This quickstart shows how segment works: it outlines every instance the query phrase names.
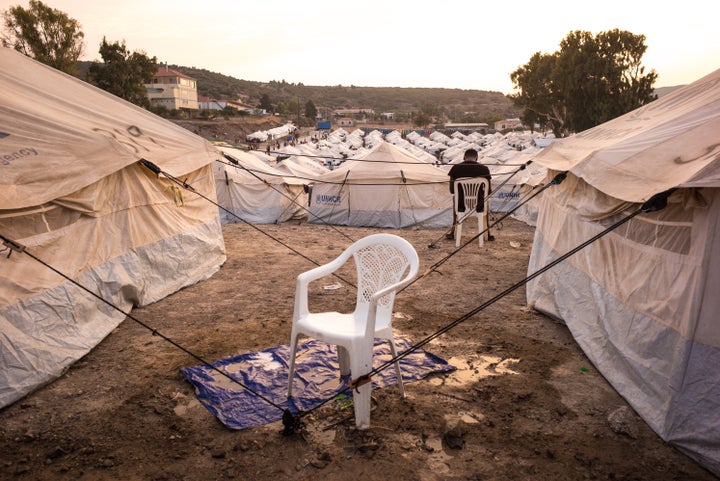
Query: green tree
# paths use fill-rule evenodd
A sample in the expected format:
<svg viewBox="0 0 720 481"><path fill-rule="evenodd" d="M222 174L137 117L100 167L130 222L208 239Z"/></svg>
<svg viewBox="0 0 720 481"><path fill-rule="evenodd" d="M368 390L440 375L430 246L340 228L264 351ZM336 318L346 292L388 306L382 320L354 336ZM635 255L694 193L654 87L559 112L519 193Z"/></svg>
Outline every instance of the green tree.
<svg viewBox="0 0 720 481"><path fill-rule="evenodd" d="M305 112L304 115L306 118L314 120L317 116L317 110L312 100L308 100L305 104L304 108Z"/></svg>
<svg viewBox="0 0 720 481"><path fill-rule="evenodd" d="M52 8L37 0L30 0L28 10L16 5L3 12L4 27L1 38L3 46L12 48L47 65L72 75L77 74L77 62L83 50L84 34L79 23L63 12Z"/></svg>
<svg viewBox="0 0 720 481"><path fill-rule="evenodd" d="M425 127L430 124L432 120L430 116L425 112L421 110L421 111L413 113L412 118L413 125L420 127Z"/></svg>
<svg viewBox="0 0 720 481"><path fill-rule="evenodd" d="M258 108L263 109L267 112L273 112L273 107L272 103L268 94L263 94L260 100L260 104Z"/></svg>
<svg viewBox="0 0 720 481"><path fill-rule="evenodd" d="M130 102L148 109L150 104L144 84L151 82L154 75L157 71L157 57L149 58L143 51L129 52L126 47L125 41L110 43L103 37L99 51L104 63L94 62L88 69L88 80L96 86Z"/></svg>
<svg viewBox="0 0 720 481"><path fill-rule="evenodd" d="M561 42L559 50L552 54L535 53L525 65L512 72L510 76L515 88L519 93L509 95L516 107L524 108L523 121L528 124L545 123L558 137L587 129L635 109L656 99L653 86L658 75L652 70L646 74L641 59L646 50L645 36L615 29L594 35L583 31L570 32Z"/></svg>

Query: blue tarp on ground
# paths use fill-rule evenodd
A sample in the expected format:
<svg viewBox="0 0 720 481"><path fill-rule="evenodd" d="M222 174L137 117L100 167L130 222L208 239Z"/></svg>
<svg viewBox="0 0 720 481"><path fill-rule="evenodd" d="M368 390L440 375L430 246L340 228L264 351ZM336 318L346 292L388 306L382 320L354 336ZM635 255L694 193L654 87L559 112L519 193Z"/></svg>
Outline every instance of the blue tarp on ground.
<svg viewBox="0 0 720 481"><path fill-rule="evenodd" d="M335 346L314 340L299 343L293 387L293 398L286 399L287 388L289 345L277 346L263 351L243 354L213 363L214 366L249 388L244 388L207 365L182 368L181 373L194 385L199 401L228 428L240 430L277 421L282 418L282 410L265 400L265 398L283 409L289 408L292 413L309 410L347 389L347 379L340 379ZM417 350L401 360L400 364L404 382L422 379L430 374L451 371L455 369L444 360L422 350ZM390 366L373 377L373 389L397 384L394 367ZM388 341L378 341L375 346L374 363L376 367L391 358ZM400 354L411 346L410 342L404 339L395 339Z"/></svg>

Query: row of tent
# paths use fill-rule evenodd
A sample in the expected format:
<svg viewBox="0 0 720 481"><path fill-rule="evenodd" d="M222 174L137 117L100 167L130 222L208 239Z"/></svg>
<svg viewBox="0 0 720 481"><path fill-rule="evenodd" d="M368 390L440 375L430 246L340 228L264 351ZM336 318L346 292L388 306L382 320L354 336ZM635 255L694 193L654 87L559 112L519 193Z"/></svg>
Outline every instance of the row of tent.
<svg viewBox="0 0 720 481"><path fill-rule="evenodd" d="M296 131L296 127L290 123L285 124L271 129L253 132L245 137L248 142L261 142L277 140L284 138Z"/></svg>
<svg viewBox="0 0 720 481"><path fill-rule="evenodd" d="M420 137L411 135L405 140L397 130L384 134L375 130L366 134L359 129L349 133L339 128L320 142L285 146L269 154L254 150L247 152L231 148L222 148L229 161L216 166L216 184L223 222L271 223L304 218L311 223L388 228L424 227L429 228L448 228L452 221L452 198L449 192L449 168L461 160L468 147L480 150L483 156L481 161L489 167L493 176L490 209L494 212L509 212L530 224L535 222L537 204L528 204L517 210L520 200L544 181L546 169L532 165L532 158L543 149L538 146L539 134L526 133L500 134L437 139L432 144L445 145L445 164L426 150Z"/></svg>
<svg viewBox="0 0 720 481"><path fill-rule="evenodd" d="M180 178L209 200L223 199L217 187L219 179L229 185L234 174L220 169L241 154L216 147L188 131L5 47L0 50L0 240L2 244L0 287L0 407L10 404L55 378L109 334L126 316L82 291L74 280L123 310L152 303L183 287L211 277L227 259L218 207L196 195L180 189L163 172ZM533 280L527 286L527 302L536 309L564 321L590 360L656 433L714 473L720 475L720 337L720 81L720 69L641 108L592 129L555 142L535 155L531 164L546 169L528 272L533 272L613 225L613 230ZM392 164L402 166L401 183L393 182L397 219L381 216L388 223L435 222L444 215L436 206L420 209L425 195L409 188L428 184L442 196L432 162ZM335 176L332 182L313 184L311 196L322 195L327 204L359 201L340 187L360 171L384 169L385 162L355 164L349 160L323 176ZM358 138L346 133L353 143L352 153L364 149L402 158L407 152L397 139ZM366 208L351 212L336 205L317 205L316 213L339 223L367 219ZM644 211L637 208L662 193L661 199ZM563 183L550 183L557 173L566 173ZM375 179L384 193L390 183ZM493 146L486 142L483 153L488 156ZM290 195L301 196L299 184Z"/></svg>

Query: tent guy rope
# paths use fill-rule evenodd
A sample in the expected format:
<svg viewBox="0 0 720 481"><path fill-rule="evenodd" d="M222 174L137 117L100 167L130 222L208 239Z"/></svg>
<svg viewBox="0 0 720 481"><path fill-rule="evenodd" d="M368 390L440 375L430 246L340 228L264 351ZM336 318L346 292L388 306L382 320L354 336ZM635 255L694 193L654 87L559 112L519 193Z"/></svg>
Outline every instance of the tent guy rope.
<svg viewBox="0 0 720 481"><path fill-rule="evenodd" d="M276 237L263 230L220 205L216 202L199 192L186 182L179 179L164 171L157 165L145 159L140 159L138 162L150 170L158 176L162 175L169 180L175 183L185 189L192 192L221 209L225 212L233 216L252 228L275 241L306 260L317 266L322 264L308 257ZM334 273L333 276L353 287L355 287L351 282Z"/></svg>
<svg viewBox="0 0 720 481"><path fill-rule="evenodd" d="M234 383L251 392L272 406L284 411L283 408L261 394L249 387L226 372L212 365L211 363L171 338L163 334L159 331L130 313L122 309L63 272L49 264L32 253L22 245L6 237L0 233L0 239L9 250L8 258L12 252L23 253L71 283L85 292L108 306L124 315L146 329L150 331L153 336L157 336L204 365L217 372Z"/></svg>
<svg viewBox="0 0 720 481"><path fill-rule="evenodd" d="M228 154L222 154L228 160L229 164L218 160L218 162L244 170L254 177L262 182L290 201L292 205L297 205L310 216L311 215L325 225L331 228L342 236L345 237L352 242L355 240L341 231L321 217L311 212L308 208L297 201L297 198L300 194L294 198L291 197L280 190L255 173L259 172L241 165L239 161ZM265 175L275 176L276 174L261 172Z"/></svg>
<svg viewBox="0 0 720 481"><path fill-rule="evenodd" d="M371 381L372 376L393 365L398 361L459 325L512 292L521 287L550 269L634 218L639 214L653 212L661 210L667 205L667 198L677 189L673 188L655 195L626 216L589 239L506 289L460 317L411 346L406 350L365 374L351 380L348 389L356 388Z"/></svg>

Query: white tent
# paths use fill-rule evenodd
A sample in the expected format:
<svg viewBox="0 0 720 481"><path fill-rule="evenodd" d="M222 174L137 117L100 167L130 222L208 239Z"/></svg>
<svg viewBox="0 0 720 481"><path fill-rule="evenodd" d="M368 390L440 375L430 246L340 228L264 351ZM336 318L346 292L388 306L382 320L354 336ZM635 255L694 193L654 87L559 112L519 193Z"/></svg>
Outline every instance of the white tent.
<svg viewBox="0 0 720 481"><path fill-rule="evenodd" d="M320 177L314 185L310 205L310 223L320 219L324 222L341 225L401 228L412 226L439 227L449 227L452 222L452 199L449 192L448 174L429 163L417 159L404 150L387 142L382 142L376 148L357 160L348 160L337 169Z"/></svg>
<svg viewBox="0 0 720 481"><path fill-rule="evenodd" d="M546 180L547 169L532 162L537 153L518 152L516 157L509 159L506 165L489 165L492 177L492 191L489 201L489 211L496 213L503 213L512 212L512 217L521 220L530 225L535 225L537 220L540 199L543 194L538 192Z"/></svg>
<svg viewBox="0 0 720 481"><path fill-rule="evenodd" d="M306 156L300 155L293 155L286 159L281 159L276 165L277 169L291 176L294 176L302 180L306 183L310 183L330 170L316 161Z"/></svg>
<svg viewBox="0 0 720 481"><path fill-rule="evenodd" d="M678 447L714 473L720 473L720 277L720 70L623 116L569 138L556 141L534 160L549 169L550 176L559 171L569 171L567 180L544 191L529 268L532 273L616 222L654 195L676 187L663 210L641 214L543 274L527 285L529 305L563 320L591 361L633 408L664 440Z"/></svg>
<svg viewBox="0 0 720 481"><path fill-rule="evenodd" d="M218 202L221 207L220 216L222 223L233 223L243 221L253 224L263 224L284 222L295 219L301 219L307 215L307 195L304 186L309 181L289 176L248 152L228 147L220 147L224 154L229 157L220 162L215 162L213 168Z"/></svg>
<svg viewBox="0 0 720 481"><path fill-rule="evenodd" d="M217 207L138 163L143 158L172 175L181 178L204 196L215 198L210 163L221 155L208 142L180 127L75 78L62 73L5 47L0 50L0 235L25 246L26 253L5 250L0 263L0 407L7 405L59 376L72 363L86 354L123 321L125 315L100 301L31 257L30 253L124 311L159 300L181 288L210 277L226 259Z"/></svg>
<svg viewBox="0 0 720 481"><path fill-rule="evenodd" d="M249 141L258 141L262 142L266 141L279 140L294 132L297 128L292 124L287 122L287 124L266 130L257 131L247 135L246 138Z"/></svg>

